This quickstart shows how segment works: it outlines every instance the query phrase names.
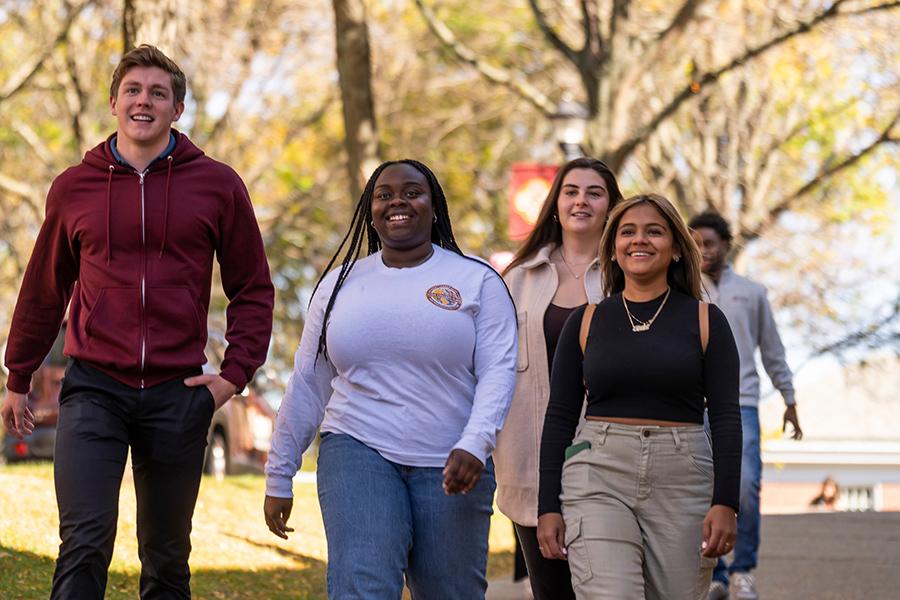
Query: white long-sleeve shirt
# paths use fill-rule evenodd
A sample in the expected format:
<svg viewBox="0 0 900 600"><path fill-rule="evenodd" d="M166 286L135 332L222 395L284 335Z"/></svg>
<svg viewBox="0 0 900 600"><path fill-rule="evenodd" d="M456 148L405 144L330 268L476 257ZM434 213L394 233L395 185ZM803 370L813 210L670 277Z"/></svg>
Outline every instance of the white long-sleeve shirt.
<svg viewBox="0 0 900 600"><path fill-rule="evenodd" d="M266 471L268 496L291 497L293 477L300 467L302 454L314 438L317 429L350 435L394 463L418 467L443 467L451 450L461 448L485 462L495 446L497 432L503 425L515 387L517 346L516 312L502 279L484 264L435 246L433 255L423 264L409 268L389 268L383 262L380 252L359 260L342 286L330 314L327 335L328 360L316 354L324 313L339 271L329 273L312 299L295 359L295 365L280 408Z"/></svg>

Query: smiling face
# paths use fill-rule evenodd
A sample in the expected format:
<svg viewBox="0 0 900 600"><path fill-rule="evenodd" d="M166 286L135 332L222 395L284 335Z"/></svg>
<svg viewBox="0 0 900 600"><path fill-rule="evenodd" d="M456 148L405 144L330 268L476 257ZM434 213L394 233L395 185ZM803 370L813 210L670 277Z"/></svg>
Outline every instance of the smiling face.
<svg viewBox="0 0 900 600"><path fill-rule="evenodd" d="M609 197L606 182L595 170L588 168L578 168L570 170L564 177L557 201L558 219L564 235L568 233L585 234L592 234L599 238L605 224L609 202Z"/></svg>
<svg viewBox="0 0 900 600"><path fill-rule="evenodd" d="M680 251L674 242L673 233L665 217L651 204L645 202L636 205L625 211L618 223L615 234L615 254L616 260L627 278L644 281L666 280L668 268L675 257L680 255Z"/></svg>
<svg viewBox="0 0 900 600"><path fill-rule="evenodd" d="M129 69L122 79L115 97L110 98L111 113L117 118L117 132L119 145L163 150L168 142L169 131L173 122L178 120L184 109L184 103L175 101L172 86L171 75L159 67L144 67L140 66Z"/></svg>
<svg viewBox="0 0 900 600"><path fill-rule="evenodd" d="M387 166L380 174L375 182L371 207L372 223L385 250L403 251L414 250L431 244L431 232L434 215L430 187L424 175L411 165L403 163Z"/></svg>

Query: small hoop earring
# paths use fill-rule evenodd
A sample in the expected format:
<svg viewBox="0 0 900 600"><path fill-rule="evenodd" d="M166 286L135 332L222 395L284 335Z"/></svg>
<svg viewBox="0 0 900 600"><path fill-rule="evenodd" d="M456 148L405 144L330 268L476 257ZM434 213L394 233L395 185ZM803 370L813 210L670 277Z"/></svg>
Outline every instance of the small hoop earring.
<svg viewBox="0 0 900 600"><path fill-rule="evenodd" d="M557 223L559 222L558 217L559 216L555 213L553 213L552 217L553 221Z"/></svg>
<svg viewBox="0 0 900 600"><path fill-rule="evenodd" d="M674 256L673 260L674 260L675 263L679 262L681 257L679 256Z"/></svg>
<svg viewBox="0 0 900 600"><path fill-rule="evenodd" d="M438 219L436 214L434 214L433 217L433 223L437 224Z"/></svg>

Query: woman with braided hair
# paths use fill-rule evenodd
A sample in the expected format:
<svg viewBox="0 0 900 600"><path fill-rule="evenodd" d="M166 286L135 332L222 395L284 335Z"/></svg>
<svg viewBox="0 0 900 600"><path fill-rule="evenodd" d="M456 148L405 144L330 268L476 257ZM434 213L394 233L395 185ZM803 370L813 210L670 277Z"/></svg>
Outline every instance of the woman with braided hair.
<svg viewBox="0 0 900 600"><path fill-rule="evenodd" d="M313 293L293 372L279 412L268 464L264 513L269 530L286 539L293 477L318 427L322 434L316 478L328 546L327 586L329 598L401 599L404 577L414 599L484 598L488 532L495 485L491 455L515 387L516 319L512 301L500 276L484 262L463 255L454 239L445 196L432 170L414 160L382 163L371 176L358 203L349 230ZM347 246L339 268L329 271ZM368 256L359 258L365 236Z"/></svg>

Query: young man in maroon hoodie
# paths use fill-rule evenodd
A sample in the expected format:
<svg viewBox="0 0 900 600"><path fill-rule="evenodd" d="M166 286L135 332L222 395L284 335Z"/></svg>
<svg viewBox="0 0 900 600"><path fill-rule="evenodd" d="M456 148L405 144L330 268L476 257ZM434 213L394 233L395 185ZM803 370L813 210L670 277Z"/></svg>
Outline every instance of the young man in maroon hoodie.
<svg viewBox="0 0 900 600"><path fill-rule="evenodd" d="M186 78L178 66L156 48L144 45L124 55L113 74L109 106L118 123L116 133L55 179L48 194L45 218L29 262L11 324L5 363L9 371L6 395L0 415L10 435L21 437L33 430L33 418L25 403L31 377L51 347L69 305L65 352L72 360L61 389L54 469L61 539L51 599L103 598L116 530L118 496L129 447L137 500L137 532L141 564L140 598L190 598L189 566L191 519L198 491L208 428L214 411L245 386L265 359L271 332L274 294L262 241L246 188L233 169L206 156L185 135L170 128L183 112ZM223 288L228 298L226 339L228 344L219 374L203 374L213 258L219 261Z"/></svg>

